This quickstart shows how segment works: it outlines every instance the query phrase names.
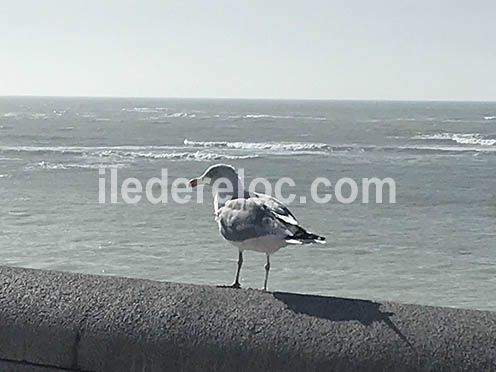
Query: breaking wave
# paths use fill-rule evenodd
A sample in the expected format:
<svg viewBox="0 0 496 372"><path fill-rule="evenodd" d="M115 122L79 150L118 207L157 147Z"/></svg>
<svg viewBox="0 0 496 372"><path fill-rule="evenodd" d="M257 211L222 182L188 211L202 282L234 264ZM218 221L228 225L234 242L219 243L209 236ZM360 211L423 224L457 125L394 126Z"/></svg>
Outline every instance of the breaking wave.
<svg viewBox="0 0 496 372"><path fill-rule="evenodd" d="M467 145L471 145L490 146L496 145L496 137L486 136L476 133L470 133L466 134L462 133L438 133L436 134L422 135L418 135L412 138L414 139L429 140L446 141L455 142L459 144Z"/></svg>
<svg viewBox="0 0 496 372"><path fill-rule="evenodd" d="M366 145L333 145L322 143L310 143L294 142L290 143L256 142L238 142L216 141L192 141L185 139L183 145L198 148L217 148L227 150L231 149L236 150L241 150L261 153L265 155L325 155L329 156L333 153L353 153L376 152L396 153L429 154L444 154L483 153L492 153L496 154L496 148L490 147L440 146L410 146L406 145L390 146ZM496 143L496 138L494 139L486 140L488 145L493 141ZM477 141L474 145L481 145ZM472 144L468 141L467 144Z"/></svg>
<svg viewBox="0 0 496 372"><path fill-rule="evenodd" d="M412 154L425 155L451 155L474 154L496 154L496 148L486 147L487 148L479 147L472 147L450 146L397 146L393 147L382 147L377 150L382 150L386 152L397 152L401 153L403 152Z"/></svg>
<svg viewBox="0 0 496 372"><path fill-rule="evenodd" d="M129 146L98 146L94 147L90 146L0 146L0 152L15 152L19 153L22 152L44 154L58 153L63 154L92 154L97 155L104 154L108 151L130 151L163 150L171 149L171 146L135 146L131 145Z"/></svg>
<svg viewBox="0 0 496 372"><path fill-rule="evenodd" d="M328 144L322 143L287 142L239 142L217 141L193 141L186 139L184 141L184 145L192 147L215 148L237 149L246 150L263 150L286 151L306 151L317 150L321 151L325 150L330 151L334 148Z"/></svg>
<svg viewBox="0 0 496 372"><path fill-rule="evenodd" d="M194 113L180 112L176 112L174 113L164 114L164 117L169 118L196 118L196 114Z"/></svg>
<svg viewBox="0 0 496 372"><path fill-rule="evenodd" d="M183 147L165 146L122 146L100 147L58 146L51 147L29 146L0 146L0 153L4 152L9 153L14 152L18 154L22 153L31 154L45 159L33 165L29 165L27 169L71 169L75 168L88 169L96 169L102 167L110 167L114 166L121 167L140 159L155 160L184 161L209 161L232 160L254 159L259 157L259 155L253 154L232 154L220 151L216 152L199 150L189 151ZM47 161L47 159L53 159L55 155L58 159L62 156L68 156L67 161Z"/></svg>
<svg viewBox="0 0 496 372"><path fill-rule="evenodd" d="M230 120L233 119L237 120L242 119L254 120L261 119L270 119L279 120L281 119L296 120L324 121L329 119L323 116L289 115L279 115L259 113L207 113L204 111L193 110L189 112L183 111L174 112L171 109L163 107L136 107L132 108L123 108L120 110L126 113L143 114L160 114L162 118L188 118L211 119L226 119Z"/></svg>
<svg viewBox="0 0 496 372"><path fill-rule="evenodd" d="M88 170L104 168L123 168L127 166L126 164L96 164L74 163L55 163L44 161L40 161L39 163L27 165L25 168L27 170L39 169L56 170L82 169L88 169Z"/></svg>
<svg viewBox="0 0 496 372"><path fill-rule="evenodd" d="M14 112L7 112L2 115L2 117L7 118L16 118L21 114Z"/></svg>
<svg viewBox="0 0 496 372"><path fill-rule="evenodd" d="M133 113L131 112L142 113L156 113L161 112L169 110L168 109L164 107L136 107L132 108L122 108L121 111L128 112Z"/></svg>
<svg viewBox="0 0 496 372"><path fill-rule="evenodd" d="M159 114L162 116L157 116L157 118L196 118L196 112L169 112L169 108L163 107L136 107L132 108L122 108L121 111L129 113L152 114Z"/></svg>
<svg viewBox="0 0 496 372"><path fill-rule="evenodd" d="M402 145L334 145L323 143L285 142L239 142L217 141L192 141L185 138L183 146L131 146L53 146L0 146L0 157L6 159L19 159L30 159L26 169L42 169L55 170L78 169L96 169L102 167L125 167L140 161L196 161L201 162L238 160L264 158L275 156L308 156L325 157L337 155L363 156L362 153L392 154L437 155L496 155L496 138L483 138L479 135L461 135L437 134L433 135L419 135L415 139L450 141L456 144L410 145L406 144Z"/></svg>
<svg viewBox="0 0 496 372"><path fill-rule="evenodd" d="M138 158L153 159L157 160L161 159L165 160L188 161L203 161L226 160L236 160L258 158L258 155L233 155L209 152L203 152L199 151L193 152L173 152L169 153L157 152L138 152L106 151L99 154L99 156L115 156L121 158L127 158L134 159Z"/></svg>
<svg viewBox="0 0 496 372"><path fill-rule="evenodd" d="M298 119L305 120L324 121L329 119L327 117L313 116L309 116L287 115L278 115L264 114L260 114L256 113L258 114L230 115L227 117L230 119Z"/></svg>

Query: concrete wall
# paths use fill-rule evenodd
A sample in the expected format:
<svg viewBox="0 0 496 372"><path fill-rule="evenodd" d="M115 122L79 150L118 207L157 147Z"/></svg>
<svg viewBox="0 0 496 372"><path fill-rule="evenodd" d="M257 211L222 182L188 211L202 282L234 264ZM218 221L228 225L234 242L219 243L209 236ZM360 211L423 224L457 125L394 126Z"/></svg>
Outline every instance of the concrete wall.
<svg viewBox="0 0 496 372"><path fill-rule="evenodd" d="M162 371L298 371L496 371L496 313L398 304L284 293L263 293L257 290L237 290L130 279L0 267L0 371Z"/></svg>

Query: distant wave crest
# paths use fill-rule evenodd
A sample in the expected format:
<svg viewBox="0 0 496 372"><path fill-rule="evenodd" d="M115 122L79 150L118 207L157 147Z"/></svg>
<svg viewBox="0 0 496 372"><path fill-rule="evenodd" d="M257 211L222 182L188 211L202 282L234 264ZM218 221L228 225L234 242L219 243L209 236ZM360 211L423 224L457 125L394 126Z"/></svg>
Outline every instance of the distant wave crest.
<svg viewBox="0 0 496 372"><path fill-rule="evenodd" d="M197 152L148 152L132 151L134 152L124 151L116 151L109 150L98 153L99 156L115 156L121 158L128 158L137 159L135 158L172 160L199 161L229 160L248 159L257 158L257 155L233 155L209 152L195 151Z"/></svg>
<svg viewBox="0 0 496 372"><path fill-rule="evenodd" d="M334 153L345 153L376 152L393 153L434 154L447 155L451 154L476 153L496 153L496 148L492 147L473 146L469 147L463 146L412 146L406 145L388 146L366 145L333 145L322 143L282 142L278 143L274 142L238 142L216 141L192 141L185 138L184 143L185 146L209 148L216 148L228 150L243 150L246 152L263 154L263 156L270 155L301 155L328 156ZM483 143L488 145L496 142L496 139L486 139ZM474 140L474 144L467 140L467 144L480 145L482 142Z"/></svg>
<svg viewBox="0 0 496 372"><path fill-rule="evenodd" d="M438 133L419 135L413 138L430 141L436 140L442 143L412 145L407 143L389 146L356 144L348 145L333 145L325 143L311 142L240 142L218 141L194 141L185 139L182 146L172 145L159 146L155 145L97 146L0 146L0 156L5 155L4 160L13 159L12 154L19 160L25 159L29 161L27 169L65 170L70 169L96 169L102 167L125 167L139 161L196 161L200 162L265 158L273 156L311 156L322 157L347 155L356 156L366 152L390 154L443 155L487 155L496 154L496 136L475 134Z"/></svg>
<svg viewBox="0 0 496 372"><path fill-rule="evenodd" d="M315 116L293 115L282 115L264 114L257 113L253 114L233 115L228 116L229 119L291 119L311 120L316 121L323 121L327 120L327 117Z"/></svg>
<svg viewBox="0 0 496 372"><path fill-rule="evenodd" d="M25 167L26 170L38 169L57 170L80 169L89 169L110 168L122 168L126 167L126 164L96 164L74 163L58 163L43 161L33 164L31 164Z"/></svg>
<svg viewBox="0 0 496 372"><path fill-rule="evenodd" d="M186 139L184 141L184 145L193 147L216 148L241 149L246 150L264 150L287 151L329 150L332 150L332 146L324 143L314 143L292 142L239 142L217 141L193 141Z"/></svg>
<svg viewBox="0 0 496 372"><path fill-rule="evenodd" d="M416 135L413 139L427 140L450 141L465 145L470 145L491 146L496 145L496 138L492 138L489 136L485 136L478 133L439 133L435 134Z"/></svg>
<svg viewBox="0 0 496 372"><path fill-rule="evenodd" d="M496 154L496 148L471 147L451 146L397 146L393 147L388 147L378 148L386 152L403 152L412 154L427 155L451 155L474 154Z"/></svg>
<svg viewBox="0 0 496 372"><path fill-rule="evenodd" d="M135 107L131 108L123 108L120 110L127 113L142 114L159 114L163 117L168 118L188 118L213 119L217 118L222 119L236 120L243 119L253 120L262 119L271 119L278 120L282 119L295 120L301 119L299 120L323 121L328 120L327 117L319 116L311 116L299 114L300 115L283 115L260 113L207 113L203 111L195 111L187 112L183 111L173 112L172 109L161 107Z"/></svg>
<svg viewBox="0 0 496 372"><path fill-rule="evenodd" d="M168 109L164 107L135 107L131 108L122 108L121 111L123 111L133 113L133 112L140 113L156 113L164 111L167 111Z"/></svg>
<svg viewBox="0 0 496 372"><path fill-rule="evenodd" d="M56 163L43 160L30 169L34 168L51 169L71 169L75 168L94 169L103 166L118 166L140 159L159 160L182 161L204 161L237 160L258 158L258 154L232 154L220 151L216 152L199 150L189 151L183 147L167 146L119 146L97 147L65 146L0 146L0 153L4 152L9 153L25 153L43 157L64 156L70 156L71 162L67 161Z"/></svg>

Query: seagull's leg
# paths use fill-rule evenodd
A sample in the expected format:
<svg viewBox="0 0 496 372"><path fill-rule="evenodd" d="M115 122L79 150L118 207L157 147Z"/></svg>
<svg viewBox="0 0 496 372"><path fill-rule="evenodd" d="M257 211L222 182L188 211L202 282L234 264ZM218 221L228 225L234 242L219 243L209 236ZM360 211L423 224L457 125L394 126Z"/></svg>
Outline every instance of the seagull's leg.
<svg viewBox="0 0 496 372"><path fill-rule="evenodd" d="M239 251L238 262L237 266L237 270L235 280L231 287L236 288L241 288L239 281L239 278L242 265L243 261L243 256L242 251Z"/></svg>
<svg viewBox="0 0 496 372"><path fill-rule="evenodd" d="M267 261L264 267L265 267L265 277L263 290L266 291L267 291L267 285L269 273L270 267L270 256L267 252L266 258L267 256Z"/></svg>
<svg viewBox="0 0 496 372"><path fill-rule="evenodd" d="M241 286L239 282L239 278L242 265L243 261L243 256L242 251L239 251L238 262L237 266L237 270L235 280L233 284L231 285L220 285L216 287L225 288L234 288L238 289L242 287Z"/></svg>

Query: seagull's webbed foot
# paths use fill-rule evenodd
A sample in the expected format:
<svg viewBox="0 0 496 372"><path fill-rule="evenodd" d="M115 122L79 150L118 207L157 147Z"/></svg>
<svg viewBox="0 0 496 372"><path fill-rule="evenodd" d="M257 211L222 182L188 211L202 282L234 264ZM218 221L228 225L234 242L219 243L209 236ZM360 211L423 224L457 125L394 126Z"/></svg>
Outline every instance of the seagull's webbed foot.
<svg viewBox="0 0 496 372"><path fill-rule="evenodd" d="M227 288L240 289L241 287L240 283L238 282L236 282L230 285L219 285L216 287L221 288Z"/></svg>

